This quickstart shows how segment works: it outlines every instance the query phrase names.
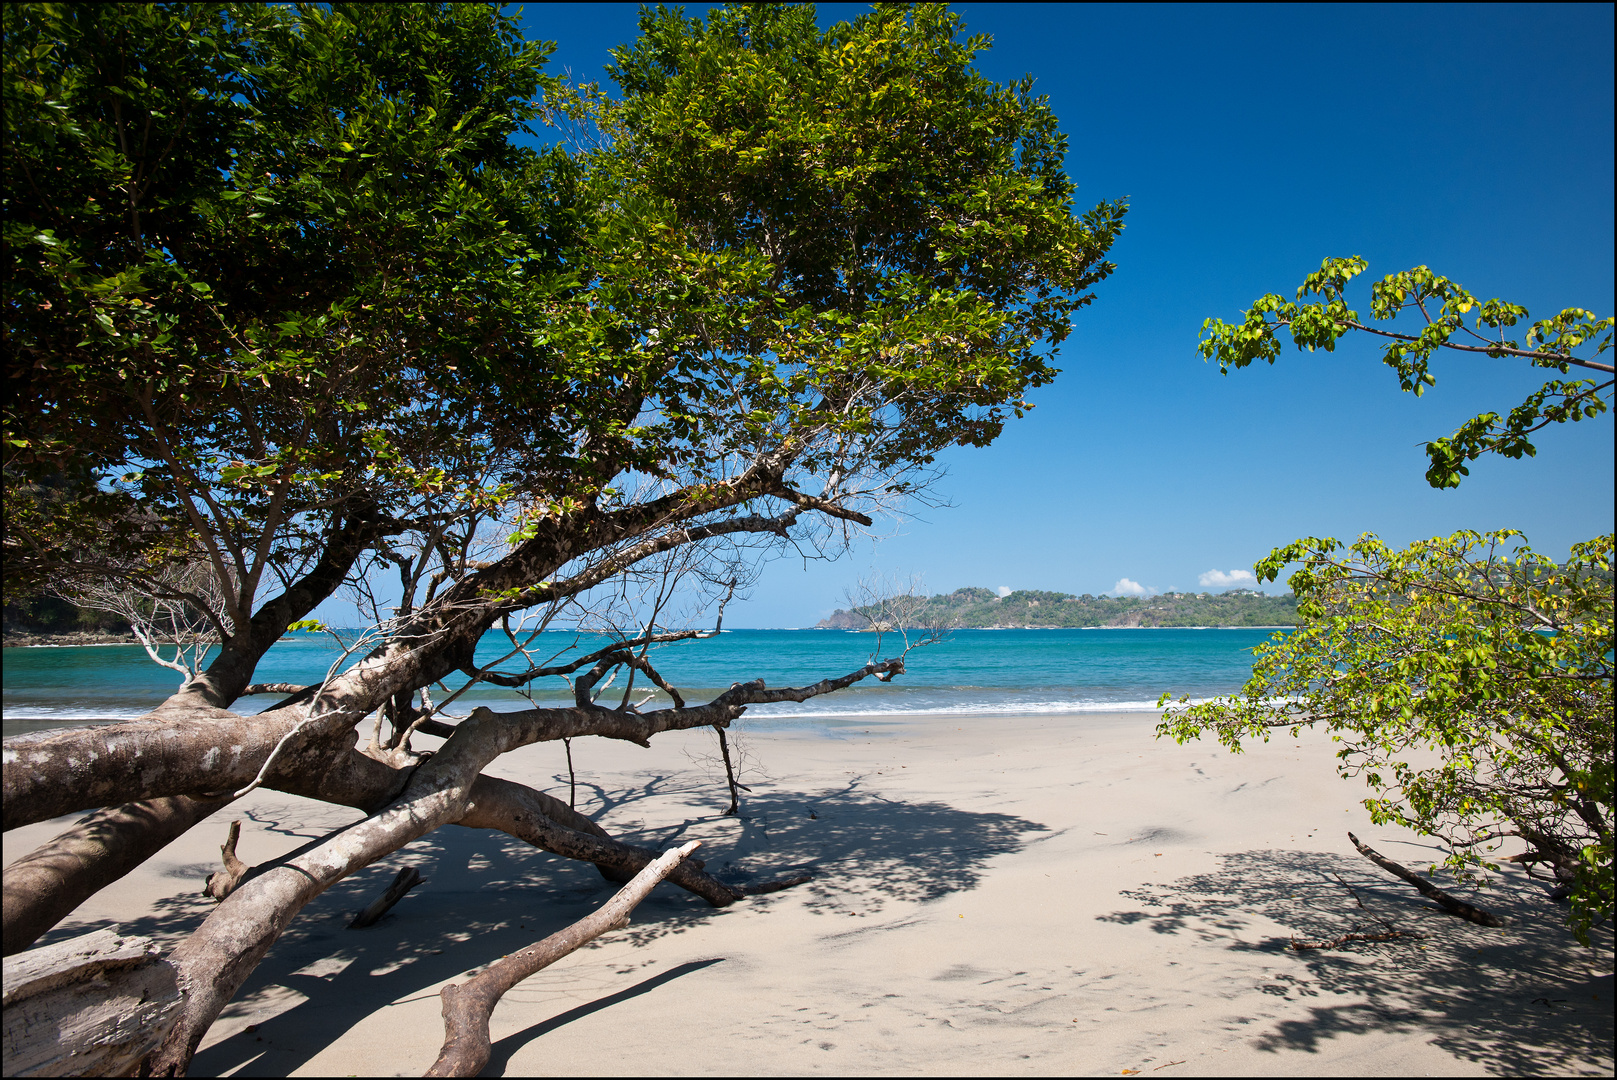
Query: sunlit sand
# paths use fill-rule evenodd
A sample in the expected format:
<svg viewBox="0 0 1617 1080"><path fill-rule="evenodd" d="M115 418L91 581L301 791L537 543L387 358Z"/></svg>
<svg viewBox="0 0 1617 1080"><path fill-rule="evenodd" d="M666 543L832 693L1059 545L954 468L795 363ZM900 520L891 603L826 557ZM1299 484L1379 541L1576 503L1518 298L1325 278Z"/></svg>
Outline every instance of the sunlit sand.
<svg viewBox="0 0 1617 1080"><path fill-rule="evenodd" d="M1563 910L1513 870L1500 889L1466 895L1510 920L1502 932L1452 919L1355 853L1348 829L1392 858L1424 868L1436 849L1410 834L1369 824L1361 785L1334 777L1330 743L1305 735L1233 756L1212 745L1175 746L1152 739L1152 714L1087 714L1083 716L927 717L838 727L832 735L739 726L766 775L753 775L740 820L718 816L728 803L709 732L659 736L651 750L599 740L575 742L580 804L616 834L652 847L700 837L709 870L737 880L807 865L818 875L810 884L720 910L664 885L619 930L516 987L494 1011L489 1075L823 1073L1272 1075L1611 1074L1611 930L1599 931L1595 951L1580 949L1561 925ZM214 1027L192 1067L194 1075L420 1074L435 1058L442 1038L439 987L584 915L613 891L594 871L486 833L443 829L327 892L300 916ZM47 941L113 923L171 944L210 909L199 893L232 817L244 820L240 852L250 862L276 856L353 817L340 809L261 791L175 843L124 882L93 899ZM373 930L348 931L345 923L408 861L428 879ZM561 748L544 745L505 756L492 770L568 795ZM1331 939L1380 918L1424 938L1299 953L1289 942ZM8 862L64 827L64 818L7 833Z"/></svg>

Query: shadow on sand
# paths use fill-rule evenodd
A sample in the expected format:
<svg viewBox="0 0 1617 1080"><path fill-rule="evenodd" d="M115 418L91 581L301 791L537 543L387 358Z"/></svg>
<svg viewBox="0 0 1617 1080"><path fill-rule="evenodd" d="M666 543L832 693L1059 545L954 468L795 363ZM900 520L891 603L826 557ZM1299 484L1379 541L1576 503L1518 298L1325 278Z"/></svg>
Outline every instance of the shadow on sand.
<svg viewBox="0 0 1617 1080"><path fill-rule="evenodd" d="M1564 926L1565 908L1546 900L1544 887L1511 870L1495 888L1463 895L1506 919L1508 926L1493 930L1452 917L1362 859L1339 855L1290 851L1248 851L1223 857L1219 871L1123 892L1141 907L1100 917L1167 935L1190 935L1231 949L1283 954L1295 959L1295 974L1271 975L1261 992L1307 1004L1307 1020L1284 1019L1254 1040L1258 1049L1315 1051L1332 1037L1373 1030L1422 1032L1436 1045L1491 1072L1507 1075L1609 1074L1613 1039L1611 928L1596 932L1594 950L1579 946ZM1391 942L1350 944L1334 950L1293 951L1289 937L1271 935L1276 923L1300 941L1322 941L1350 932L1383 930L1380 919L1424 936ZM1433 853L1412 845L1394 857L1410 865L1428 862Z"/></svg>
<svg viewBox="0 0 1617 1080"><path fill-rule="evenodd" d="M442 828L328 890L298 917L221 1017L191 1067L193 1075L283 1076L302 1066L368 1016L399 1000L435 997L441 986L567 925L598 907L618 887L603 881L592 867L549 856L496 833ZM863 792L858 781L810 795L758 796L747 803L740 819L707 814L659 828L636 830L624 810L647 798L711 806L711 783L659 775L634 789L590 792L615 812L610 827L624 839L661 850L697 832L708 840L703 851L709 871L736 883L805 868L816 874L808 886L742 901L758 908L788 902L871 913L894 899L929 899L976 887L990 859L1017 850L1044 826L1011 815L969 812L938 802L899 802ZM486 1073L497 1074L520 1047L567 1023L701 973L724 958L714 957L668 969L497 1040ZM665 884L638 907L632 925L612 938L639 945L723 918L736 909L721 909ZM123 922L124 931L174 941L194 928L212 907L205 899L182 897L164 902L155 916ZM373 929L348 931L347 920L381 891L401 866L417 865L426 880ZM302 822L261 822L303 836ZM562 965L591 962L579 956Z"/></svg>

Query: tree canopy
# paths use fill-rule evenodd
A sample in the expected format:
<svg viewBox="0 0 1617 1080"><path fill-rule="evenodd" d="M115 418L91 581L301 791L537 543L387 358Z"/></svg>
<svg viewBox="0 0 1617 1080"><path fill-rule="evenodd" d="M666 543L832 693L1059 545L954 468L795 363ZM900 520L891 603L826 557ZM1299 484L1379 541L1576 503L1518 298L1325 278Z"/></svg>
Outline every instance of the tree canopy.
<svg viewBox="0 0 1617 1080"><path fill-rule="evenodd" d="M28 755L6 755L6 827L99 806L70 839L101 851L68 876L45 852L8 869L6 951L31 940L86 896L255 783L362 808L369 816L284 863L221 887L222 904L173 959L199 977L153 1069L180 1072L210 1023L298 909L333 882L444 823L499 829L623 877L651 860L541 793L481 775L489 761L526 743L596 735L642 742L662 731L729 724L754 702L801 699L904 671L901 654L801 689L740 682L712 701L650 710L595 701L617 670L662 683L646 650L694 635L666 625L665 598L602 649L558 662L531 659L517 630L529 612L587 611L591 597L688 575L715 600L745 586L745 543L828 551L844 531L922 490L946 447L987 445L1054 375L1053 352L1105 276L1126 207L1108 201L1076 214L1063 134L1029 79L997 86L972 66L986 44L942 6L889 6L821 31L811 7L738 6L692 20L666 8L642 13L640 40L613 53L614 90L564 83L543 72L550 46L523 40L512 15L484 5L12 5L5 7L5 365L6 581L9 589L123 588L211 621L220 652L148 719L27 737ZM398 570L401 594L349 669L248 718L230 711L266 650L345 583L364 589L379 566ZM577 707L451 716L426 688L454 673L505 686L569 677ZM478 666L475 645L496 624L511 630L509 666ZM742 895L683 865L668 879L723 904ZM393 735L356 745L356 725L389 719ZM417 730L448 739L429 759L410 749Z"/></svg>
<svg viewBox="0 0 1617 1080"><path fill-rule="evenodd" d="M510 18L485 8L415 6L397 14L342 4L325 8L14 9L8 13L8 203L7 468L16 479L89 468L74 500L19 500L8 524L7 571L17 583L85 572L152 581L151 564L183 557L210 564L234 599L223 633L231 652L253 657L312 606L300 599L255 628L269 585L317 600L368 552L389 552L400 535L461 542L493 518L524 540L469 590L545 601L601 578L564 572L584 552L678 525L773 531L791 507L861 522L951 444L985 445L1054 373L1049 356L1110 266L1102 258L1121 225L1122 205L1107 203L1076 219L1056 121L1029 85L994 86L970 66L984 40L959 38L957 17L940 8L889 8L820 33L811 8L724 10L705 23L662 10L644 16L641 41L614 54L620 95L562 86L540 72L548 47L521 41ZM570 118L592 134L588 147L536 150L513 137L544 116ZM751 527L717 520L765 506Z"/></svg>

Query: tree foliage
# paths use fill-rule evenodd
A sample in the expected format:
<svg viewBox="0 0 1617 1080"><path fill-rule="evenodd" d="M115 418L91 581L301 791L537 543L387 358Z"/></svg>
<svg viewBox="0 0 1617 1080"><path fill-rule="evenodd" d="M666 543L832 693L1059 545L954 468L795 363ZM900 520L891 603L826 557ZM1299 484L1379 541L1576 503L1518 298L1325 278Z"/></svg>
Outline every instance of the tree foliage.
<svg viewBox="0 0 1617 1080"><path fill-rule="evenodd" d="M581 422L581 401L536 400L522 374L539 365L524 325L537 318L524 264L556 262L544 201L526 180L546 176L545 156L513 146L509 137L537 113L545 47L523 42L490 8L408 9L38 5L7 8L6 304L6 470L15 480L66 472L80 478L73 500L8 500L7 583L24 586L84 573L151 587L149 568L174 560L210 563L228 595L232 650L253 659L281 634L275 620L253 627L253 605L272 584L288 589L335 549L355 549L410 520L444 520L446 496L474 503L498 485L472 463L498 461L518 436L536 460Z"/></svg>
<svg viewBox="0 0 1617 1080"><path fill-rule="evenodd" d="M969 587L929 597L915 614L921 625L946 622L961 628L1010 627L1077 628L1107 626L1205 627L1269 627L1294 625L1298 617L1294 596L1270 596L1250 590L1234 590L1219 594L1166 593L1148 597L1098 597L1040 590L1015 590L1002 597L987 588ZM859 629L879 614L858 607L835 612L822 626Z"/></svg>
<svg viewBox="0 0 1617 1080"><path fill-rule="evenodd" d="M1532 552L1513 530L1484 534L1464 532L1394 550L1370 535L1347 547L1332 539L1305 539L1275 550L1256 569L1268 581L1290 563L1302 563L1290 579L1304 624L1258 648L1252 678L1236 697L1169 708L1158 731L1182 742L1210 730L1232 751L1278 727L1324 727L1338 743L1341 775L1364 777L1375 794L1366 803L1376 824L1399 824L1444 840L1451 852L1443 864L1463 876L1489 868L1501 837L1525 840L1529 870L1541 865L1571 890L1573 926L1581 938L1612 903L1613 606L1612 536L1577 545L1564 565Z"/></svg>
<svg viewBox="0 0 1617 1080"><path fill-rule="evenodd" d="M1445 865L1463 877L1485 877L1503 837L1518 838L1527 848L1516 860L1548 870L1571 900L1570 924L1581 940L1612 908L1613 579L1611 535L1576 545L1563 566L1533 552L1515 530L1463 532L1394 550L1369 533L1347 548L1335 539L1304 539L1274 550L1256 569L1271 581L1291 562L1302 566L1290 579L1303 625L1259 648L1252 677L1237 696L1165 709L1158 733L1183 741L1211 731L1231 750L1275 727L1324 726L1341 745L1339 772L1365 777L1375 795L1365 802L1377 823L1399 823L1448 844ZM1358 257L1326 260L1289 302L1272 293L1256 301L1240 326L1207 319L1200 351L1226 371L1280 355L1279 331L1286 330L1298 348L1333 348L1348 333L1367 333L1387 340L1383 361L1398 372L1402 389L1418 394L1436 382L1429 365L1439 349L1520 359L1567 374L1573 366L1610 376L1611 320L1577 307L1533 324L1520 342L1506 331L1529 317L1524 307L1495 299L1485 302L1425 267L1387 276L1372 286L1372 314L1382 321L1414 308L1426 324L1417 336L1366 326L1345 302L1344 288L1367 264ZM1549 380L1504 418L1490 411L1467 421L1452 436L1427 443L1431 486L1457 487L1469 461L1489 452L1515 458L1535 455L1529 435L1548 425L1604 414L1613 384L1610 379Z"/></svg>
<svg viewBox="0 0 1617 1080"><path fill-rule="evenodd" d="M942 6L889 6L821 32L812 9L746 5L697 20L663 9L642 14L640 41L614 52L615 93L546 76L547 44L523 41L513 16L486 5L8 5L5 9L5 367L6 587L122 590L206 614L222 648L174 697L141 722L42 734L6 761L6 827L105 805L73 843L107 848L73 884L47 852L22 860L33 900L24 938L67 914L50 906L104 884L238 793L260 784L364 809L364 820L242 883L174 956L193 991L153 1071L181 1071L209 1024L298 910L328 885L443 823L500 830L623 876L647 861L566 806L481 770L517 746L593 735L642 742L663 731L730 724L753 703L802 699L904 671L900 654L800 689L740 681L709 703L686 702L656 674L648 649L700 636L671 626L671 582L721 602L743 587L761 546L831 554L844 533L922 491L946 447L987 445L1056 373L1051 354L1106 274L1125 208L1113 201L1075 215L1063 134L1029 80L995 86L972 66L985 46ZM357 663L249 718L230 711L265 651L345 584L363 591L376 615ZM428 689L453 675L519 689L545 677L571 680L575 707L455 716ZM586 656L533 656L533 628L594 618L617 636ZM671 710L597 701L618 673L670 689ZM668 879L722 904L742 894L684 865ZM509 634L506 656L480 666L475 646L496 625ZM359 745L354 729L371 717L394 732ZM418 730L447 739L429 758L410 749ZM376 593L379 570L397 570L398 595ZM539 124L558 125L568 138L545 149Z"/></svg>
<svg viewBox="0 0 1617 1080"><path fill-rule="evenodd" d="M668 525L705 525L712 535L779 533L810 510L852 522L912 491L939 450L988 443L1054 373L1048 357L1100 279L1124 209L1109 202L1076 219L1056 120L1026 82L996 87L970 66L985 39L959 39L957 18L940 8L888 8L821 34L810 8L720 10L706 23L663 11L644 16L641 42L614 54L620 96L565 89L540 73L548 46L521 41L510 19L484 7L416 5L400 13L343 5L320 7L8 8L8 292L6 466L19 479L90 463L94 475L70 502L21 499L8 508L7 571L17 586L84 572L152 587L151 564L180 559L210 563L231 597L226 651L242 670L308 607L300 600L255 626L271 587L314 595L372 557L411 566L407 595L427 562L458 581L473 538L503 526L518 558L455 596L500 595L471 621L586 591L636 559L604 556L585 570L580 553L666 548ZM542 116L583 125L590 145L540 152L512 138Z"/></svg>
<svg viewBox="0 0 1617 1080"><path fill-rule="evenodd" d="M1573 366L1598 373L1606 379L1551 379L1503 416L1489 411L1467 421L1450 436L1427 442L1427 481L1435 488L1456 487L1469 472L1467 463L1489 452L1516 459L1537 454L1529 435L1551 424L1577 421L1607 412L1613 384L1611 364L1597 360L1611 348L1613 321L1581 308L1568 308L1553 317L1532 323L1522 340L1507 336L1508 330L1531 317L1524 306L1495 299L1483 302L1458 284L1422 266L1386 276L1371 287L1372 318L1387 322L1413 310L1426 324L1414 336L1366 325L1348 305L1343 292L1350 281L1368 267L1364 258L1325 259L1319 271L1306 277L1293 302L1271 293L1257 300L1239 325L1212 318L1205 321L1200 349L1204 359L1217 360L1223 373L1261 359L1273 365L1281 350L1278 332L1285 329L1298 349L1333 351L1340 338L1358 332L1386 339L1382 360L1397 372L1402 390L1419 396L1437 381L1430 371L1431 358L1441 349L1489 356L1525 358L1534 366L1569 374ZM1465 316L1474 311L1473 328L1466 325ZM1304 304L1310 294L1322 299Z"/></svg>

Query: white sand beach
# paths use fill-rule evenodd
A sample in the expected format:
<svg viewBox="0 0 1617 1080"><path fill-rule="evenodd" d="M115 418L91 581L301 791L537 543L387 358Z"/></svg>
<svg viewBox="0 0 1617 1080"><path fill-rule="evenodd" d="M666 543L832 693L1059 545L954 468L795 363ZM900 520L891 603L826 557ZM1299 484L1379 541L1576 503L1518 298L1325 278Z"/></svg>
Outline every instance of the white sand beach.
<svg viewBox="0 0 1617 1080"><path fill-rule="evenodd" d="M1506 916L1510 926L1495 931L1451 918L1353 851L1349 829L1392 859L1424 868L1436 849L1416 836L1369 824L1362 784L1336 779L1328 740L1284 737L1237 757L1210 743L1183 747L1153 740L1153 713L1065 716L937 716L837 727L832 734L740 728L767 776L755 776L740 819L719 816L727 802L710 732L661 735L650 749L599 740L575 742L580 805L620 837L654 847L699 837L709 870L730 878L812 867L812 883L720 910L664 884L635 913L632 923L516 987L494 1013L491 1075L770 1074L1605 1075L1612 1074L1612 932L1600 930L1594 951L1576 945L1541 887L1513 871L1500 889L1463 895ZM192 1075L420 1075L442 1040L439 987L588 913L616 888L582 867L498 836L450 827L325 893L291 927L206 1039ZM244 821L239 854L251 863L283 853L353 817L354 813L260 791L177 841L135 875L90 901L46 941L111 924L170 943L196 925L211 906L198 893L233 817ZM493 770L568 796L561 746L541 745L505 757ZM408 861L428 879L374 929L349 932L344 925ZM1287 943L1378 927L1372 915L1425 938L1297 953ZM6 861L25 853L73 820L67 817L6 834Z"/></svg>

